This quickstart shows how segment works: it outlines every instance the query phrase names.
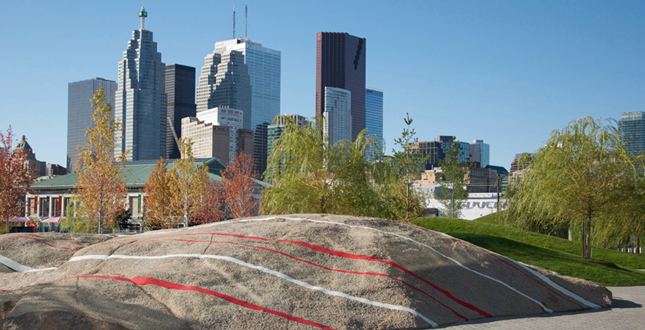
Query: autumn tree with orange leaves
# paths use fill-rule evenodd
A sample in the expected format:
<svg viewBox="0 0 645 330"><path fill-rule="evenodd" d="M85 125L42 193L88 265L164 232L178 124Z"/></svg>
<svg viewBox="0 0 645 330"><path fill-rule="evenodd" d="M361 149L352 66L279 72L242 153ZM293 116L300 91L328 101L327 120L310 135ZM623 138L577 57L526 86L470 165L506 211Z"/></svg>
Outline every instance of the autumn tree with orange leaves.
<svg viewBox="0 0 645 330"><path fill-rule="evenodd" d="M255 175L253 161L252 157L244 153L238 153L230 162L226 169L222 173L221 187L223 192L223 198L230 216L234 218L239 218L257 215L258 209L258 200L253 195L253 187Z"/></svg>
<svg viewBox="0 0 645 330"><path fill-rule="evenodd" d="M172 168L168 170L168 163L162 158L157 161L155 168L151 173L145 186L145 208L144 219L147 226L152 229L169 228L177 227L181 222L185 224L196 223L191 219L200 219L199 222L212 222L215 217L218 221L222 216L213 208L220 209L220 197L216 195L220 191L214 186L210 188L209 183L208 169L205 165L195 166L195 159L192 153L192 140L183 138L178 141L182 158L174 162Z"/></svg>
<svg viewBox="0 0 645 330"><path fill-rule="evenodd" d="M23 209L23 205L20 201L24 201L26 191L33 181L31 168L27 165L27 150L20 148L12 149L13 134L10 125L5 135L1 130L0 133L0 219L5 222L5 233L9 230L8 222L10 217L22 215Z"/></svg>
<svg viewBox="0 0 645 330"><path fill-rule="evenodd" d="M220 182L210 181L208 185L200 197L197 210L193 214L190 220L190 225L196 225L220 221L224 218L226 212Z"/></svg>
<svg viewBox="0 0 645 330"><path fill-rule="evenodd" d="M78 172L77 187L74 192L77 207L76 211L84 221L90 221L92 228L97 228L98 233L102 232L104 225L109 223L125 205L127 197L127 191L123 174L126 153L122 153L118 159L115 158L115 142L117 135L121 133L121 124L110 118L112 106L105 101L104 89L100 88L96 93L91 101L92 106L96 108L93 113L93 126L86 129L86 135L88 139L87 145L78 148L82 155L82 166Z"/></svg>
<svg viewBox="0 0 645 330"><path fill-rule="evenodd" d="M171 228L177 225L181 219L181 212L172 206L174 196L177 190L176 185L176 175L174 171L167 169L167 161L161 157L156 163L156 166L150 174L144 188L145 198L145 205L144 220L147 226L152 229Z"/></svg>

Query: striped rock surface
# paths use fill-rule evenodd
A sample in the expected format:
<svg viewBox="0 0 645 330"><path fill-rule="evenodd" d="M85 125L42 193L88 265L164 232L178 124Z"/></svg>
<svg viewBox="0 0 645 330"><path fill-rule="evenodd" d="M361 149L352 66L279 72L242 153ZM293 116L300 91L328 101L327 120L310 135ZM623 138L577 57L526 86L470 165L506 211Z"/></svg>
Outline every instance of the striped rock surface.
<svg viewBox="0 0 645 330"><path fill-rule="evenodd" d="M520 263L444 234L389 220L345 216L304 214L248 218L181 229L158 231L126 236L51 234L0 235L0 264L0 319L4 329L68 329L72 328L137 329L214 328L225 329L421 329L482 318L584 310L611 306L611 293L599 284L560 275Z"/></svg>

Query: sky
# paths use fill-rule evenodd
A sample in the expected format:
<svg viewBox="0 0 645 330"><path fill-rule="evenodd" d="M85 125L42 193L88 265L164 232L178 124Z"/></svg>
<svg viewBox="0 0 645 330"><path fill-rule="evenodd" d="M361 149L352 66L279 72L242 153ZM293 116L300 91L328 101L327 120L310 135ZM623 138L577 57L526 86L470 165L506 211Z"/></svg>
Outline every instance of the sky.
<svg viewBox="0 0 645 330"><path fill-rule="evenodd" d="M313 117L315 113L315 52L317 32L345 32L366 39L367 86L384 90L384 136L388 154L405 126L403 119L408 112L419 141L432 141L438 135L455 135L457 140L471 143L477 139L489 144L491 164L509 168L514 155L521 152L535 152L549 137L552 131L585 116L619 119L623 111L645 111L645 1L455 1L337 1L249 1L237 3L236 36L244 36L244 6L248 4L248 37L282 53L281 92L281 113ZM120 61L134 30L141 24L138 15L141 3L129 1L0 1L0 131L5 132L10 124L16 138L25 135L39 160L66 166L67 96L68 83L99 77L116 81ZM152 31L164 63L189 65L201 70L205 56L213 51L215 42L233 38L233 1L148 1L143 2L148 13L146 28Z"/></svg>

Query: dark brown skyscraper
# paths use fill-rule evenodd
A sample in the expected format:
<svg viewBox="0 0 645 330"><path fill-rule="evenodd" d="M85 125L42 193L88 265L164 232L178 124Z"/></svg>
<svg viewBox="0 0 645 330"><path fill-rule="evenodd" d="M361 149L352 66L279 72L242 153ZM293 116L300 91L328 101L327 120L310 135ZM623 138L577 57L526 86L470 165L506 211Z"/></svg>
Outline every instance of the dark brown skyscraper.
<svg viewBox="0 0 645 330"><path fill-rule="evenodd" d="M316 115L322 115L325 108L325 87L332 87L345 89L351 92L352 137L352 141L366 127L365 120L365 94L366 54L366 39L357 37L344 33L318 32L317 37L316 66Z"/></svg>
<svg viewBox="0 0 645 330"><path fill-rule="evenodd" d="M178 64L174 64L165 66L165 89L167 96L167 117L172 124L175 132L178 138L182 136L181 127L181 120L185 117L194 117L196 114L195 91L195 68ZM170 125L167 121L166 142L166 158L171 159L179 159L181 156Z"/></svg>

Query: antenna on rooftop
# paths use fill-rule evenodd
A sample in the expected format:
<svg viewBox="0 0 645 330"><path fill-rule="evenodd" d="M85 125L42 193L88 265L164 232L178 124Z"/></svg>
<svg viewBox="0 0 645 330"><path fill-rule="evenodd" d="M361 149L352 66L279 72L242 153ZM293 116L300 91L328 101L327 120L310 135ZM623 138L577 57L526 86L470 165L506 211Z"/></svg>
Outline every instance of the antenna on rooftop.
<svg viewBox="0 0 645 330"><path fill-rule="evenodd" d="M247 21L248 11L248 7L249 6L245 5L245 36L244 34L245 41L247 38Z"/></svg>
<svg viewBox="0 0 645 330"><path fill-rule="evenodd" d="M236 25L235 21L236 17L234 16L236 16L235 11L235 3L234 3L233 20L233 39L237 38L236 37L235 30L235 25Z"/></svg>
<svg viewBox="0 0 645 330"><path fill-rule="evenodd" d="M138 15L141 19L141 30L145 30L145 19L147 16L147 12L146 12L144 7L142 5L141 10L138 14Z"/></svg>

